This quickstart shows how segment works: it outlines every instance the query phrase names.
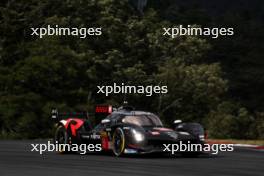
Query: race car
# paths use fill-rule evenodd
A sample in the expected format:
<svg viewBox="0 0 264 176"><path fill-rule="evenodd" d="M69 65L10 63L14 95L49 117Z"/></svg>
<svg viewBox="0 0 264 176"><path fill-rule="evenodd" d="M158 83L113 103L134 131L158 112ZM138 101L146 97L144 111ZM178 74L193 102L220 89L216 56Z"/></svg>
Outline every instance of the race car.
<svg viewBox="0 0 264 176"><path fill-rule="evenodd" d="M160 152L164 152L164 144L173 144L181 142L183 143L204 144L204 129L199 123L184 123L180 120L175 120L172 128L165 128L158 116L150 112L140 111L136 111L132 106L123 106L117 109L113 109L112 106L96 106L96 113L95 117L101 120L96 125L92 125L91 118L87 112L59 113L56 109L52 110L52 118L57 120L54 141L60 144L101 144L102 151L111 151L114 155L119 156L126 154L139 154ZM196 155L198 153L192 153Z"/></svg>

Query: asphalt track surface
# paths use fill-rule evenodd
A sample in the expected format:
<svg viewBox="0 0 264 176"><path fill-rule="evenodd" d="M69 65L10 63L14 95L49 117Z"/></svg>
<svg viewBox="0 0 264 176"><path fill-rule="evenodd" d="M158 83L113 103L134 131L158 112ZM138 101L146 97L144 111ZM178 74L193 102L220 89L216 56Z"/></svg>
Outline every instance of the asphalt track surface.
<svg viewBox="0 0 264 176"><path fill-rule="evenodd" d="M237 175L260 176L264 175L264 151L257 151L241 149L237 149L233 152L224 152L215 157L215 156L206 155L198 158L184 158L179 156L169 157L153 155L126 157L118 158L110 155L94 154L79 155L77 154L70 154L64 155L53 152L46 153L42 155L36 152L31 152L31 147L30 143L38 143L35 141L10 141L0 140L0 176L82 176L136 176L166 176L172 175L174 176L197 175L205 176L210 175L232 176Z"/></svg>

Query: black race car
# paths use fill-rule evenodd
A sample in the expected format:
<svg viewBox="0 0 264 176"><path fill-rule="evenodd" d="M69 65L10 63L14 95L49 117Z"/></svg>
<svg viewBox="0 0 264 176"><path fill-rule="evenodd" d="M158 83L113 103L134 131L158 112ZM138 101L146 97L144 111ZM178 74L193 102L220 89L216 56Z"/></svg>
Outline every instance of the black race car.
<svg viewBox="0 0 264 176"><path fill-rule="evenodd" d="M117 156L124 154L137 154L159 152L164 152L164 145L168 144L189 143L202 145L204 142L204 131L202 126L197 123L182 123L179 119L174 122L173 128L165 128L158 116L150 112L136 111L131 107L127 106L119 108L113 111L112 110L111 106L100 106L96 107L96 114L104 114L96 118L101 120L93 127L90 117L88 113L63 113L59 114L57 110L52 110L52 118L57 120L54 141L60 144L74 144L72 143L81 144L101 144L102 151L112 151Z"/></svg>

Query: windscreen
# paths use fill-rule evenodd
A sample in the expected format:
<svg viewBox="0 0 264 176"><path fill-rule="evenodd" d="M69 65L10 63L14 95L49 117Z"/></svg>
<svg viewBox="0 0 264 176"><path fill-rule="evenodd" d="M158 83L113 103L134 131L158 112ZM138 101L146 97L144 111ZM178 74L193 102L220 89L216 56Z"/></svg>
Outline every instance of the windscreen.
<svg viewBox="0 0 264 176"><path fill-rule="evenodd" d="M133 116L125 116L122 121L123 123L127 123L136 125L141 126L147 126L162 127L163 125L159 118L157 116L153 115L135 115Z"/></svg>

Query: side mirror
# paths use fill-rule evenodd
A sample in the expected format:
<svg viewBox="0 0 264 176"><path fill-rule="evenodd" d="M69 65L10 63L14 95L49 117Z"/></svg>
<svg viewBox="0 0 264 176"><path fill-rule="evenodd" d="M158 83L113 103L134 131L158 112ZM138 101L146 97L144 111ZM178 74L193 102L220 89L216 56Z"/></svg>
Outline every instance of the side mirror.
<svg viewBox="0 0 264 176"><path fill-rule="evenodd" d="M176 120L172 123L177 124L183 123L182 122L182 120L178 120L180 119Z"/></svg>
<svg viewBox="0 0 264 176"><path fill-rule="evenodd" d="M103 124L103 125L106 129L106 131L111 131L111 128L109 128L110 126L110 121L111 123L110 119L103 119L102 121L101 119L101 124Z"/></svg>
<svg viewBox="0 0 264 176"><path fill-rule="evenodd" d="M174 130L179 130L183 127L180 126L183 126L179 124L182 124L182 120L178 120L180 119L176 120L173 122L173 126Z"/></svg>
<svg viewBox="0 0 264 176"><path fill-rule="evenodd" d="M105 119L101 120L101 122L102 124L106 124L110 123L110 120L108 119Z"/></svg>

